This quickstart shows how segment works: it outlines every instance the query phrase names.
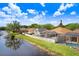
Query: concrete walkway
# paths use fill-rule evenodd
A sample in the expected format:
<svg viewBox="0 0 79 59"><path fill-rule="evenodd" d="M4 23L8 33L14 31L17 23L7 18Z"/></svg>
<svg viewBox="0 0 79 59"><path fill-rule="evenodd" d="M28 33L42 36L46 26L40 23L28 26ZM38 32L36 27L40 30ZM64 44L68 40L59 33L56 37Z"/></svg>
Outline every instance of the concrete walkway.
<svg viewBox="0 0 79 59"><path fill-rule="evenodd" d="M31 35L23 33L24 35L32 37L32 38L36 38L41 40L45 40L46 41L55 43L57 39L57 37L50 38L46 38L33 35Z"/></svg>

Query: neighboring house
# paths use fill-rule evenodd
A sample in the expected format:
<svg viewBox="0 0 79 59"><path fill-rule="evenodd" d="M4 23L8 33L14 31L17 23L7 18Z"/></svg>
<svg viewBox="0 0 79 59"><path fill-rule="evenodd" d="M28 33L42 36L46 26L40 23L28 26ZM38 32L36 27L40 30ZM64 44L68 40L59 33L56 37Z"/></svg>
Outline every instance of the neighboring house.
<svg viewBox="0 0 79 59"><path fill-rule="evenodd" d="M23 32L21 33L26 32L26 28L20 28L20 31Z"/></svg>
<svg viewBox="0 0 79 59"><path fill-rule="evenodd" d="M25 28L27 29L23 28L20 30L25 33L29 34L33 35L31 34L42 37L51 38L53 40L55 40L55 42L62 43L71 43L76 42L74 43L79 43L79 29L77 29L73 31L66 28L65 29L62 23L62 20L61 23L58 25L60 26L52 30L48 30L44 28Z"/></svg>
<svg viewBox="0 0 79 59"><path fill-rule="evenodd" d="M79 29L76 29L73 31L66 28L65 29L62 23L62 20L61 20L58 28L53 29L52 31L56 32L57 34L57 42L63 43L61 42L70 43L79 43Z"/></svg>
<svg viewBox="0 0 79 59"><path fill-rule="evenodd" d="M20 29L22 33L23 33L32 34L30 35L34 34L34 32L35 28L22 28Z"/></svg>
<svg viewBox="0 0 79 59"><path fill-rule="evenodd" d="M62 27L59 27L54 29L51 31L55 31L57 34L58 32L57 37L57 42L63 43L61 42L68 43L79 43L79 29L77 29L73 31L70 30Z"/></svg>
<svg viewBox="0 0 79 59"><path fill-rule="evenodd" d="M62 42L60 43L65 42L65 34L68 33L73 32L71 30L61 27L59 27L52 30L53 31L57 33L57 42Z"/></svg>
<svg viewBox="0 0 79 59"><path fill-rule="evenodd" d="M59 34L62 35L63 33L63 35L67 33L72 32L72 31L66 28L60 27L54 29L51 31L54 31Z"/></svg>
<svg viewBox="0 0 79 59"><path fill-rule="evenodd" d="M34 35L44 37L45 35L45 33L46 29L42 28L36 28L34 31Z"/></svg>
<svg viewBox="0 0 79 59"><path fill-rule="evenodd" d="M54 37L58 36L56 35L58 34L54 31L48 30L43 33L45 33L45 37L49 38Z"/></svg>
<svg viewBox="0 0 79 59"><path fill-rule="evenodd" d="M34 34L34 32L35 28L27 28L26 30L27 34L31 34L30 35Z"/></svg>

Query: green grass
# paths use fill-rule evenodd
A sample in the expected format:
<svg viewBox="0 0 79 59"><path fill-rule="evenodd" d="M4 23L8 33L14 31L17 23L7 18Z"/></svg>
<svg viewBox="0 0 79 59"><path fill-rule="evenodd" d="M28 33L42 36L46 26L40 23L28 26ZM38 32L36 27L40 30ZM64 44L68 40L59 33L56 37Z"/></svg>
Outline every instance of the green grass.
<svg viewBox="0 0 79 59"><path fill-rule="evenodd" d="M40 46L41 47L46 48L44 49L48 49L48 51L55 52L61 55L66 56L79 56L79 53L75 50L74 49L67 46L57 44L53 43L47 41L41 40L27 36L25 36L20 34L15 36L21 39L23 39L30 42L35 43L35 44Z"/></svg>

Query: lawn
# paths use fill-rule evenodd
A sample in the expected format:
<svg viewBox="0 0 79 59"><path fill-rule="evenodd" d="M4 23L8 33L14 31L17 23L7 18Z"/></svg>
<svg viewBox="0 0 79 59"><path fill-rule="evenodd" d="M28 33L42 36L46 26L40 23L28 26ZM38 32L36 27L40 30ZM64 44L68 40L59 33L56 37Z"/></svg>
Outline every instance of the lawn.
<svg viewBox="0 0 79 59"><path fill-rule="evenodd" d="M54 52L64 56L79 56L79 53L75 50L74 49L67 46L61 45L54 43L49 42L47 41L41 40L27 36L19 34L15 36L18 38L23 39L29 42L35 43L37 45L46 49L48 49L48 51Z"/></svg>

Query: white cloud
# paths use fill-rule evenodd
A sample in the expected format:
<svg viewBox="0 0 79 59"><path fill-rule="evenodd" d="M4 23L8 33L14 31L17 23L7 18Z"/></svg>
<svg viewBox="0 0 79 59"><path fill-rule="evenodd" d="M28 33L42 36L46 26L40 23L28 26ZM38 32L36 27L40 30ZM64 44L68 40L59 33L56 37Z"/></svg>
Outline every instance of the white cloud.
<svg viewBox="0 0 79 59"><path fill-rule="evenodd" d="M42 11L42 15L46 15L44 11Z"/></svg>
<svg viewBox="0 0 79 59"><path fill-rule="evenodd" d="M0 17L4 18L8 18L12 16L9 15L6 15L6 13L2 11L0 11Z"/></svg>
<svg viewBox="0 0 79 59"><path fill-rule="evenodd" d="M64 4L65 3L62 3L59 8L58 11L61 11L65 9Z"/></svg>
<svg viewBox="0 0 79 59"><path fill-rule="evenodd" d="M74 15L77 13L74 11L73 11L69 14Z"/></svg>
<svg viewBox="0 0 79 59"><path fill-rule="evenodd" d="M44 17L48 11L46 10L44 11L41 12L41 13Z"/></svg>
<svg viewBox="0 0 79 59"><path fill-rule="evenodd" d="M45 16L47 12L46 9L45 11L41 11L41 13L39 13L32 18L28 19L30 20L31 24L34 23L41 24L46 22L42 21L45 20Z"/></svg>
<svg viewBox="0 0 79 59"><path fill-rule="evenodd" d="M60 12L61 11L56 11L53 15L53 17L59 16L65 14Z"/></svg>
<svg viewBox="0 0 79 59"><path fill-rule="evenodd" d="M73 7L75 5L72 3L67 3L66 5L63 3L62 3L59 8L58 11L64 11L68 8Z"/></svg>
<svg viewBox="0 0 79 59"><path fill-rule="evenodd" d="M36 23L40 24L43 19L44 21L44 16L45 15L39 14L34 17L29 19L32 23Z"/></svg>
<svg viewBox="0 0 79 59"><path fill-rule="evenodd" d="M11 3L7 6L12 10L10 11L15 11L17 13L21 13L21 11L20 7L19 7L15 4Z"/></svg>
<svg viewBox="0 0 79 59"><path fill-rule="evenodd" d="M60 11L65 11L69 8L74 6L74 4L72 3L68 3L66 4L62 3L58 9L56 10L58 11L54 11L56 12L52 15L55 17L55 16L59 16L64 14L65 13Z"/></svg>
<svg viewBox="0 0 79 59"><path fill-rule="evenodd" d="M7 5L9 5L2 8L2 10L0 10L0 20L4 22L2 23L3 25L7 23L9 23L15 20L21 22L21 25L23 21L25 21L26 20L26 22L28 17L27 15L29 14L24 12L21 12L21 10L20 7L15 4L12 3ZM3 23L5 23L3 24ZM3 19L3 20L2 19ZM25 23L25 22L24 22Z"/></svg>
<svg viewBox="0 0 79 59"><path fill-rule="evenodd" d="M33 9L27 9L28 12L32 14L37 14L37 11Z"/></svg>
<svg viewBox="0 0 79 59"><path fill-rule="evenodd" d="M3 16L7 15L3 12L1 11L0 11L0 17Z"/></svg>
<svg viewBox="0 0 79 59"><path fill-rule="evenodd" d="M11 14L11 9L9 7L6 7L2 8L2 10L8 12L6 13Z"/></svg>
<svg viewBox="0 0 79 59"><path fill-rule="evenodd" d="M44 7L45 7L45 3L39 3Z"/></svg>
<svg viewBox="0 0 79 59"><path fill-rule="evenodd" d="M9 3L11 4L7 4L9 5L1 9L4 11L8 13L9 14L14 15L19 14L17 15L21 14L21 11L20 7L13 3Z"/></svg>
<svg viewBox="0 0 79 59"><path fill-rule="evenodd" d="M22 11L19 6L16 6L18 5L11 3L13 4L8 4L8 6L3 7L1 11L0 9L0 22L3 26L6 25L6 24L11 22L15 20L20 22L22 25L36 23L42 23L40 22L44 19L44 15L45 16L47 11L43 11L40 13L33 9L27 9L28 12L32 14L34 14L36 15L32 17L34 18L28 18L28 13L24 12L20 12ZM2 21L2 19L3 19L3 20ZM1 23L2 22L4 23Z"/></svg>
<svg viewBox="0 0 79 59"><path fill-rule="evenodd" d="M65 7L68 8L73 7L75 5L72 3L68 3L68 5L67 3Z"/></svg>

